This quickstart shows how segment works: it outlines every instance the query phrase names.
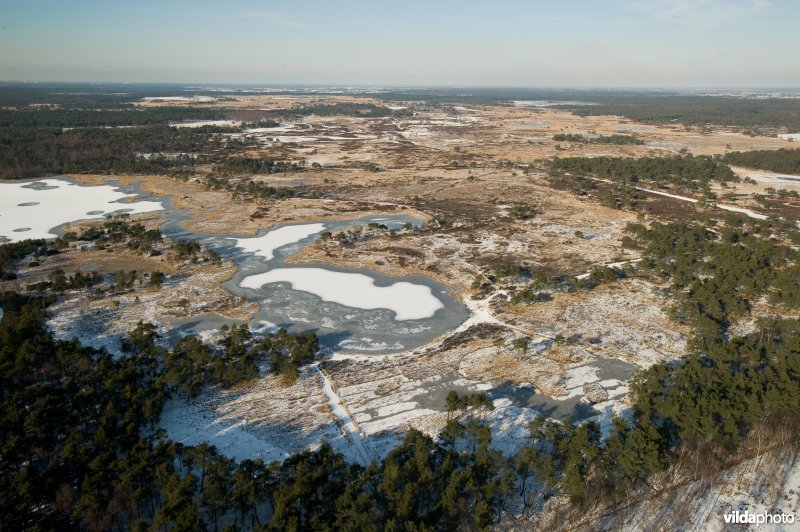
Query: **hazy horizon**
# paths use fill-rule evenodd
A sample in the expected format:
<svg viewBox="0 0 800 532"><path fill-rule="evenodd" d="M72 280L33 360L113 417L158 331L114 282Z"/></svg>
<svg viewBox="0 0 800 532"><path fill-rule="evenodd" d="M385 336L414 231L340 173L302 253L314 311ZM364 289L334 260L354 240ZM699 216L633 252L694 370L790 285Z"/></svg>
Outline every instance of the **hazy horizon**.
<svg viewBox="0 0 800 532"><path fill-rule="evenodd" d="M255 83L217 82L195 81L180 82L168 80L162 81L119 81L78 79L72 81L56 79L31 80L27 79L0 79L0 85L59 85L90 86L94 85L155 87L162 86L166 88L206 90L212 91L216 90L271 91L311 89L351 90L362 91L399 90L404 91L423 90L471 90L556 91L590 92L594 91L625 92L681 92L694 93L728 91L733 92L800 92L800 84L793 86L678 86L671 87L659 86L627 86L535 85L490 85L466 84L458 85L436 84L425 85L417 84L337 83Z"/></svg>
<svg viewBox="0 0 800 532"><path fill-rule="evenodd" d="M221 5L207 0L162 2L148 0L134 4L96 1L8 0L0 8L0 78L5 81L196 84L205 85L545 88L696 89L756 89L800 87L800 73L795 56L794 24L800 19L800 5L786 0L618 0L604 5L584 0L532 3L510 0L489 3L476 1L424 3L414 0L395 6L360 1L332 4L316 0L287 4L272 1L242 0Z"/></svg>

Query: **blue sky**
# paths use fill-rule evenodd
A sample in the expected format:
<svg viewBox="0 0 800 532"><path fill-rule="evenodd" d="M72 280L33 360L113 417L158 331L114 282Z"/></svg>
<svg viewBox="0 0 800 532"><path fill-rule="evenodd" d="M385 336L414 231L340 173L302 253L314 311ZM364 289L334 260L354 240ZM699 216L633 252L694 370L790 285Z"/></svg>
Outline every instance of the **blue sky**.
<svg viewBox="0 0 800 532"><path fill-rule="evenodd" d="M800 21L800 2L793 0L554 0L550 1L484 0L371 1L185 0L1 0L0 5L0 80L118 81L289 84L674 87L800 87L800 56L796 29Z"/></svg>

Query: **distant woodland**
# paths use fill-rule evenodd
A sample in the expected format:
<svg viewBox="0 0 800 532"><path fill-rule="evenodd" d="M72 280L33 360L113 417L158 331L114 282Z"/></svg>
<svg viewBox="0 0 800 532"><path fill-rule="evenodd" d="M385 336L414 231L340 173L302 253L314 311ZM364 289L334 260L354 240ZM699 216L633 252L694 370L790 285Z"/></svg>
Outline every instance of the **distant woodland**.
<svg viewBox="0 0 800 532"><path fill-rule="evenodd" d="M800 149L787 149L784 148L776 150L762 150L743 152L734 152L726 154L722 160L729 164L779 173L784 173L796 175L800 175Z"/></svg>
<svg viewBox="0 0 800 532"><path fill-rule="evenodd" d="M7 179L33 177L50 173L154 173L159 174L184 171L192 172L193 167L220 150L238 143L224 140L215 134L221 130L215 127L197 128L177 128L166 126L149 126L143 127L114 129L96 128L86 128L66 130L47 128L0 128L0 177Z"/></svg>
<svg viewBox="0 0 800 532"><path fill-rule="evenodd" d="M643 145L644 141L634 136L614 134L612 135L601 135L593 137L587 136L580 134L558 134L553 136L553 140L561 142L565 141L568 142L594 144L636 145Z"/></svg>

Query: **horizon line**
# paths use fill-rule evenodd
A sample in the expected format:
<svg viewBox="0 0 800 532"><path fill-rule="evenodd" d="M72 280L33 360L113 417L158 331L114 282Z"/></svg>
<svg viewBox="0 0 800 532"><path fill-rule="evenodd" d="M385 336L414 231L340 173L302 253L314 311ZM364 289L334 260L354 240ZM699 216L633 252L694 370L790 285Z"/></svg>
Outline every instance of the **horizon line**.
<svg viewBox="0 0 800 532"><path fill-rule="evenodd" d="M348 83L344 82L334 83L325 82L303 83L229 82L225 83L196 81L190 82L166 81L125 81L87 80L75 81L54 79L48 80L0 79L0 84L40 85L45 84L76 85L138 85L169 86L200 89L212 87L217 88L285 88L379 89L501 89L534 90L654 90L669 91L692 90L765 90L800 91L800 86L699 85L673 86L643 85L557 85L463 84L432 84L428 85L395 83Z"/></svg>

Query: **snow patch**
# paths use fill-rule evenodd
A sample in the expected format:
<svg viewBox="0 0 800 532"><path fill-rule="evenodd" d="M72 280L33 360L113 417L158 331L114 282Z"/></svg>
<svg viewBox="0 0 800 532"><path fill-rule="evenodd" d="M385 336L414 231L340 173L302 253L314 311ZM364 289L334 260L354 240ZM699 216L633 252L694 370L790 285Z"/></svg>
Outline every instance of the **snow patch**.
<svg viewBox="0 0 800 532"><path fill-rule="evenodd" d="M237 247L243 250L264 258L266 260L270 260L274 258L274 252L280 247L297 242L301 240L324 230L326 226L321 223L312 223L314 224L294 225L282 227L268 232L263 236L252 238L245 238L235 239Z"/></svg>

